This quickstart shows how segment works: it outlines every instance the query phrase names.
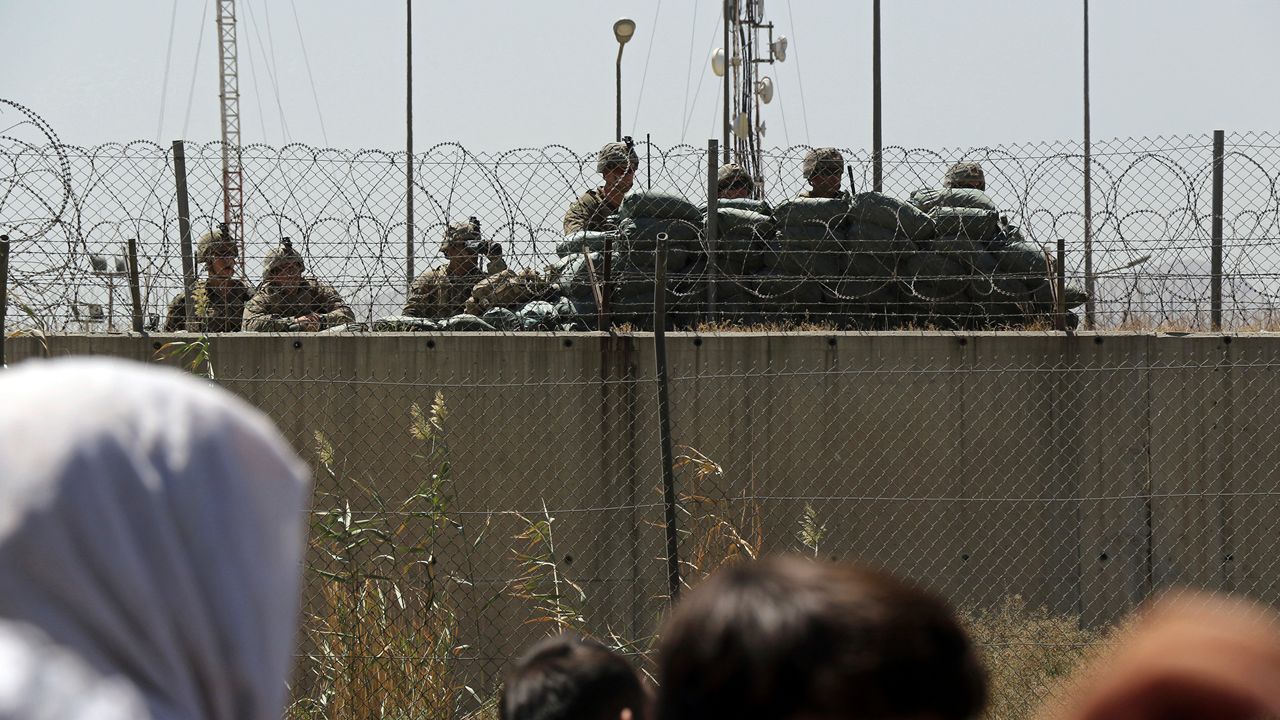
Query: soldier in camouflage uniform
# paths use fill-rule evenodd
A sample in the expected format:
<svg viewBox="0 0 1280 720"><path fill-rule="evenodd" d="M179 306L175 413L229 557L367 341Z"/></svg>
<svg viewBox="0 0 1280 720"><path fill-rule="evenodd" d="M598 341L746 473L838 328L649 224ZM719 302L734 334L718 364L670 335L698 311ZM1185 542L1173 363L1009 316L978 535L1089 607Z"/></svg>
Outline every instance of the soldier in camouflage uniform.
<svg viewBox="0 0 1280 720"><path fill-rule="evenodd" d="M953 165L948 169L944 177L943 188L952 188L975 189L985 191L986 187L985 177L981 164L973 162L961 162Z"/></svg>
<svg viewBox="0 0 1280 720"><path fill-rule="evenodd" d="M717 174L717 191L719 199L743 199L750 198L755 186L753 179L747 171L739 165L731 163L720 167Z"/></svg>
<svg viewBox="0 0 1280 720"><path fill-rule="evenodd" d="M403 312L407 316L434 319L448 317L461 313L475 286L487 277L508 271L501 253L501 245L483 240L478 219L473 217L468 220L451 223L444 230L440 251L448 261L420 274L411 285ZM487 258L487 272L479 266L482 254Z"/></svg>
<svg viewBox="0 0 1280 720"><path fill-rule="evenodd" d="M604 183L601 187L589 190L570 206L564 215L563 228L565 236L580 231L599 231L615 229L608 223L608 217L617 212L626 193L631 189L638 164L638 156L634 149L634 143L630 137L625 137L623 142L607 143L597 154L597 172L602 174Z"/></svg>
<svg viewBox="0 0 1280 720"><path fill-rule="evenodd" d="M165 332L187 331L203 333L235 332L241 330L243 310L252 293L242 281L233 276L238 252L235 242L215 230L204 234L197 243L196 260L206 266L208 278L197 282L192 293L193 317L191 327L187 326L185 314L185 293L180 293L169 303L164 328Z"/></svg>
<svg viewBox="0 0 1280 720"><path fill-rule="evenodd" d="M836 148L827 147L811 149L806 155L803 161L803 173L812 188L797 195L802 198L850 198L849 192L840 189L845 167L843 155Z"/></svg>
<svg viewBox="0 0 1280 720"><path fill-rule="evenodd" d="M354 314L334 288L313 278L304 277L305 264L303 258L292 246L288 238L284 238L281 246L271 251L266 257L262 283L244 309L244 328L249 331L270 332L313 332L354 321Z"/></svg>

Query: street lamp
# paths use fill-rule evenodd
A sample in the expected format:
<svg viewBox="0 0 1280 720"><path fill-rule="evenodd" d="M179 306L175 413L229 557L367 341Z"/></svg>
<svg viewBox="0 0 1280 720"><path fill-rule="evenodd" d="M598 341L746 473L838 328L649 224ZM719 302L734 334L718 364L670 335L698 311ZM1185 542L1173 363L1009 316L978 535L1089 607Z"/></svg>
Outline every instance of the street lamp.
<svg viewBox="0 0 1280 720"><path fill-rule="evenodd" d="M636 27L635 21L624 17L616 21L613 26L613 32L619 45L616 66L616 128L615 141L621 141L622 108L621 93L621 62L625 45L634 35Z"/></svg>

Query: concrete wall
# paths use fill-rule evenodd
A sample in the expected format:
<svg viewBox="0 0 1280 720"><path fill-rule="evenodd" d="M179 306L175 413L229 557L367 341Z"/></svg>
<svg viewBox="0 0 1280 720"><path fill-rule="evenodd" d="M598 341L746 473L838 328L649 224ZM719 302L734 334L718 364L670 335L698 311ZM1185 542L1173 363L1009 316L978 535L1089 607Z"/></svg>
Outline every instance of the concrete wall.
<svg viewBox="0 0 1280 720"><path fill-rule="evenodd" d="M1157 588L1177 584L1236 590L1279 601L1280 565L1272 559L1280 531L1276 461L1280 339L1272 337L1014 334L745 334L668 336L675 441L720 463L722 474L699 477L686 466L677 474L680 493L700 498L683 517L682 559L705 567L731 552L731 526L751 551L793 551L807 505L826 529L817 551L824 556L867 559L926 582L960 604L990 605L1014 594L1092 625L1110 623ZM569 596L593 628L641 638L654 629L666 590L652 336L457 334L436 335L308 336L239 335L214 338L212 351L219 382L271 414L304 455L311 458L316 431L333 440L341 465L339 481L322 480L319 490L352 497L351 478L381 489L393 502L410 496L436 468L408 434L408 407L443 392L447 401L452 488L448 511L459 526L433 541L441 571L461 580L452 591L466 637L486 674L543 628L525 622L540 615L531 601L514 599L508 582L520 575L517 535L547 507L561 570L584 590L585 602ZM149 359L163 337L98 336L49 337L52 355L90 353ZM10 340L10 361L43 352L37 339Z"/></svg>

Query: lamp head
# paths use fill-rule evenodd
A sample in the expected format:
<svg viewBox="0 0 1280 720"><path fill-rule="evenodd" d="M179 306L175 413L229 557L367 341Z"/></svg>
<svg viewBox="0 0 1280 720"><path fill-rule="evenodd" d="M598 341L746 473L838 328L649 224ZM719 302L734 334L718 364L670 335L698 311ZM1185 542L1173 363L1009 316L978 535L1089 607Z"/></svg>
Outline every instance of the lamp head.
<svg viewBox="0 0 1280 720"><path fill-rule="evenodd" d="M613 30L615 37L620 45L625 45L634 35L636 28L635 22L629 18L624 17L616 21L613 26Z"/></svg>

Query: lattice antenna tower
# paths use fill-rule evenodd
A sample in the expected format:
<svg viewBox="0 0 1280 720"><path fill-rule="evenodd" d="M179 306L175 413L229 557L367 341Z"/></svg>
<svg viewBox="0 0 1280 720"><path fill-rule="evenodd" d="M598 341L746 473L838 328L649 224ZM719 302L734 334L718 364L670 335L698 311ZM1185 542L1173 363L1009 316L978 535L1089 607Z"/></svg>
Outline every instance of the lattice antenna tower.
<svg viewBox="0 0 1280 720"><path fill-rule="evenodd" d="M726 124L731 136L725 140L731 147L731 157L755 178L758 194L764 191L762 153L762 139L767 129L761 113L761 105L771 103L774 93L773 78L760 75L758 65L785 61L788 43L786 36L774 37L774 24L765 20L765 0L725 0L725 20L728 25L729 49L719 48L713 55L712 66L714 74L721 76L727 72L730 76Z"/></svg>
<svg viewBox="0 0 1280 720"><path fill-rule="evenodd" d="M240 99L238 85L238 69L235 0L217 0L217 28L219 39L220 105L223 173L224 221L228 232L238 244L240 263L243 272L245 260L244 233L244 199L240 125Z"/></svg>

